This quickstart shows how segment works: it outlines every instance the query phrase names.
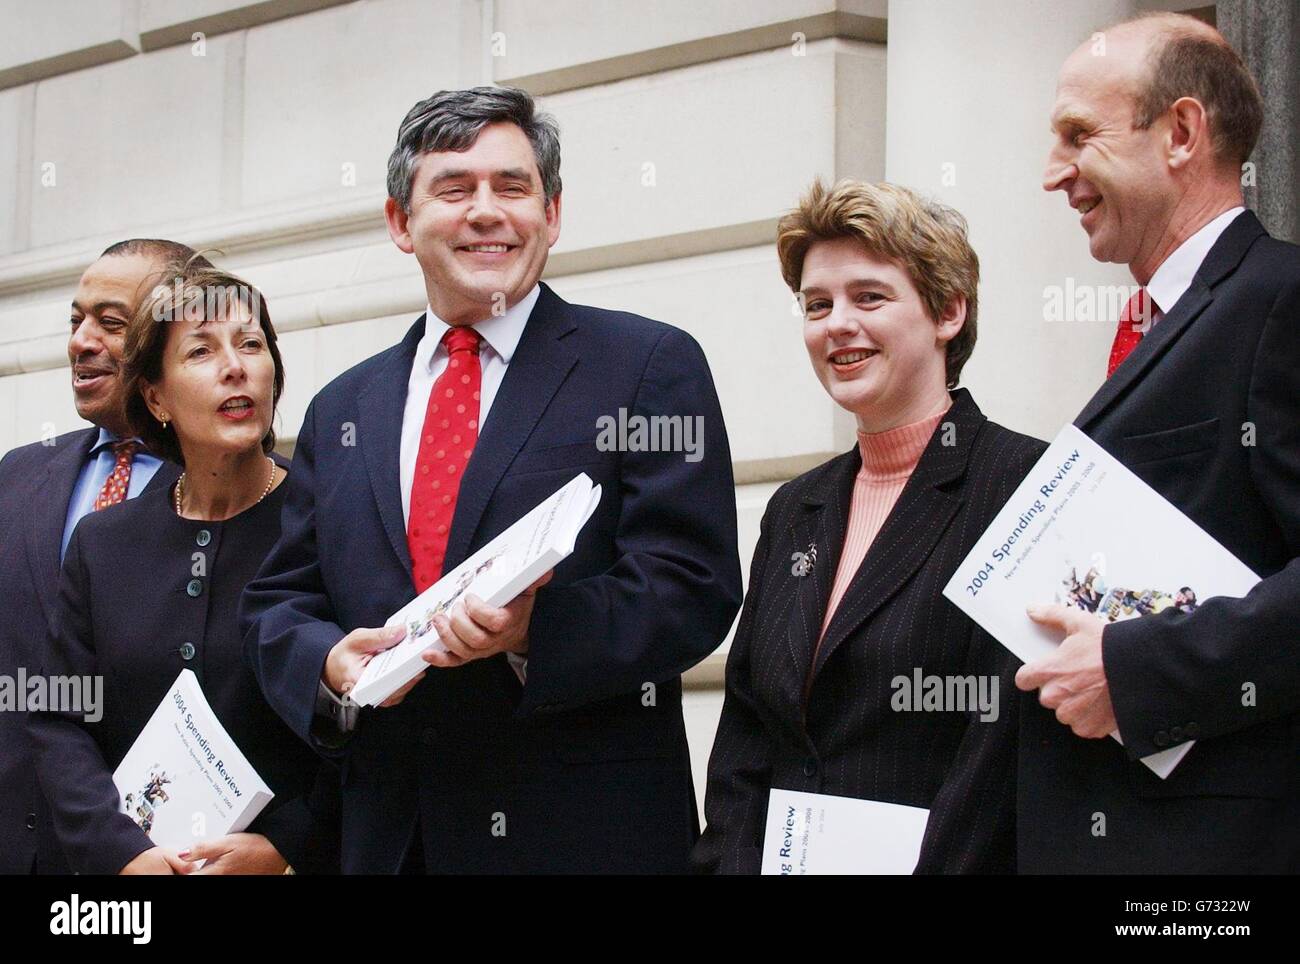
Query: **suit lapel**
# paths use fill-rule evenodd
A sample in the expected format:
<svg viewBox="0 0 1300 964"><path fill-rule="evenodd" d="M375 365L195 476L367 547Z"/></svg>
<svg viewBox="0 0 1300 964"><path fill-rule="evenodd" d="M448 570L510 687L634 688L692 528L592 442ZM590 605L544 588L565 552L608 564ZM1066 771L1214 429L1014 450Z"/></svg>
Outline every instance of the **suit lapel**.
<svg viewBox="0 0 1300 964"><path fill-rule="evenodd" d="M99 434L98 428L90 428L56 440L56 450L40 472L32 491L40 494L31 503L31 523L26 528L26 550L38 596L48 618L53 608L61 565L60 549L70 501L82 468Z"/></svg>
<svg viewBox="0 0 1300 964"><path fill-rule="evenodd" d="M395 553L410 577L412 567L401 500L400 469L400 445L407 389L417 346L424 333L426 316L422 314L380 368L376 376L358 398L358 444L361 449L371 487L383 526Z"/></svg>
<svg viewBox="0 0 1300 964"><path fill-rule="evenodd" d="M790 676L789 705L801 705L814 647L819 635L842 549L847 526L847 516L855 480L860 464L860 454L856 446L832 462L827 471L803 497L791 527L787 552L776 562L783 568L789 567L794 582L795 601L787 627L787 644L794 671ZM817 559L805 576L794 575L797 553L809 554L815 549Z"/></svg>
<svg viewBox="0 0 1300 964"><path fill-rule="evenodd" d="M1105 412L1161 358L1213 301L1213 287L1238 265L1253 242L1266 232L1252 211L1245 211L1231 222L1216 242L1195 274L1188 290L1155 326L1147 332L1129 356L1102 385L1075 420L1075 425L1085 430Z"/></svg>
<svg viewBox="0 0 1300 964"><path fill-rule="evenodd" d="M444 572L465 559L489 503L506 470L535 427L577 360L574 348L564 342L565 337L577 327L572 308L544 284L485 421L462 480L448 542Z"/></svg>
<svg viewBox="0 0 1300 964"><path fill-rule="evenodd" d="M927 445L917 465L849 585L823 637L813 669L814 678L844 640L879 610L921 567L947 529L963 500L961 493L945 491L943 487L964 475L973 440L985 419L965 389L953 392L953 404ZM944 428L951 423L952 432Z"/></svg>

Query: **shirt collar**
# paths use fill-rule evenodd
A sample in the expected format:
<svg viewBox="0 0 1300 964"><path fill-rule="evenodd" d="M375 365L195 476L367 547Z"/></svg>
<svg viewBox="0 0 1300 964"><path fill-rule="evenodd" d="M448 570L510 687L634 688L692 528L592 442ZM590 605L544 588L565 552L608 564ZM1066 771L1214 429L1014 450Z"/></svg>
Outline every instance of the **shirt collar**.
<svg viewBox="0 0 1300 964"><path fill-rule="evenodd" d="M522 299L499 316L493 316L473 324L473 328L483 339L487 346L500 357L505 364L509 364L521 338L529 317L540 295L540 286L536 284ZM450 327L432 311L431 306L426 306L425 332L416 350L416 362L431 369L445 333Z"/></svg>
<svg viewBox="0 0 1300 964"><path fill-rule="evenodd" d="M94 455L119 441L119 437L105 428L100 427L98 436L95 443L92 447L91 454ZM136 436L132 436L132 440L136 442L140 445L140 449L139 454L147 454L142 440Z"/></svg>
<svg viewBox="0 0 1300 964"><path fill-rule="evenodd" d="M1204 225L1170 254L1158 268L1146 287L1158 311L1168 314L1190 287L1195 274L1222 233L1237 216L1244 211L1244 207L1236 206L1224 212Z"/></svg>

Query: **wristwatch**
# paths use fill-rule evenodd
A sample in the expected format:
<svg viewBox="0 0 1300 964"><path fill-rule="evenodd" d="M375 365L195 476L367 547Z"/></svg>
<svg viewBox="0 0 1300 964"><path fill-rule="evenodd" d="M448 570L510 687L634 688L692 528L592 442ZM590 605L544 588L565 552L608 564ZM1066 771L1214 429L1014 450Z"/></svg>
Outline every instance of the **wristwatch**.
<svg viewBox="0 0 1300 964"><path fill-rule="evenodd" d="M318 686L318 693L315 706L316 714L333 721L341 732L350 732L355 728L361 707L350 696L338 697L324 681L320 680Z"/></svg>

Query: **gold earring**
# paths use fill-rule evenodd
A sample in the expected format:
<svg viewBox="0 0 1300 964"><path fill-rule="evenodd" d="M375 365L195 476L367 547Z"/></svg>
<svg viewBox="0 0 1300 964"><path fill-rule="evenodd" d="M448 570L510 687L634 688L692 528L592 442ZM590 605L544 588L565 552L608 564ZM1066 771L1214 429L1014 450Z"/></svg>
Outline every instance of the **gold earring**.
<svg viewBox="0 0 1300 964"><path fill-rule="evenodd" d="M168 417L166 413L160 413L159 417L163 429L166 430L168 423Z"/></svg>

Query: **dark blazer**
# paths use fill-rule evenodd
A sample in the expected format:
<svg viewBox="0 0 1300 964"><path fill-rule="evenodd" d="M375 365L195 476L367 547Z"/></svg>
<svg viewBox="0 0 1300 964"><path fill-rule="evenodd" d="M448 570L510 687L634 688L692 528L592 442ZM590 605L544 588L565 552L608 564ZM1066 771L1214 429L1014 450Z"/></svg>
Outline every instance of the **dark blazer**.
<svg viewBox="0 0 1300 964"><path fill-rule="evenodd" d="M987 420L966 390L956 390L950 407L835 611L819 650L816 645L844 542L854 484L862 460L857 447L782 486L768 504L751 570L748 594L727 663L725 701L710 763L705 809L706 829L693 857L698 868L710 872L757 873L760 869L768 792L774 787L925 807L931 811L917 872L1012 872L1015 867L1014 795L1016 715L1015 658L940 594L957 567L1046 446ZM990 676L998 678L998 719L980 723L980 712L901 712L890 707L895 677L911 678L918 667L924 676ZM808 576L795 575L791 555L817 546L817 560ZM818 654L805 711L804 690L815 650Z"/></svg>
<svg viewBox="0 0 1300 964"><path fill-rule="evenodd" d="M258 504L228 520L216 522L186 520L176 516L167 487L83 518L75 529L65 557L58 598L41 667L45 675L103 676L102 720L85 723L84 714L47 711L28 713L39 781L49 803L55 832L73 871L112 875L153 844L133 820L120 811L120 796L111 776L183 668L192 670L219 721L277 796L248 830L265 834L296 870L314 870L328 863L330 841L314 822L307 800L323 764L279 719L264 700L243 659L235 612L241 592L278 537L284 483Z"/></svg>
<svg viewBox="0 0 1300 964"><path fill-rule="evenodd" d="M58 436L51 446L36 442L10 451L0 462L0 599L4 600L4 615L0 622L0 674L15 679L20 667L29 675L36 674L38 653L48 631L48 618L54 609L60 568L60 548L69 503L81 471L98 436L98 428L88 428ZM38 791L24 713L0 712L0 873L61 872L67 870L49 824L44 802ZM171 485L180 470L164 461L143 492Z"/></svg>
<svg viewBox="0 0 1300 964"><path fill-rule="evenodd" d="M1243 873L1300 871L1300 525L1300 248L1270 238L1249 210L1234 219L1211 249L1190 287L1086 406L1075 423L1264 579L1245 599L1208 599L1192 615L1170 612L1109 625L1103 634L1103 660L1124 748L1109 740L1077 739L1029 694L1023 714L1019 828L1021 868L1033 872ZM1190 739L1199 741L1167 780L1157 779L1137 758Z"/></svg>
<svg viewBox="0 0 1300 964"><path fill-rule="evenodd" d="M566 304L544 284L465 471L449 538L445 567L452 568L581 471L603 486L602 501L552 582L538 593L530 624L527 683L522 687L503 654L450 670L432 669L399 707L365 710L343 753L343 871L395 873L420 822L429 871L684 871L698 828L681 704L680 674L720 645L741 603L733 478L725 429L707 364L697 342L678 329L634 315ZM311 730L318 683L327 652L348 630L378 626L414 596L399 485L400 435L407 381L425 320L420 317L401 343L346 372L318 394L305 415L290 476L281 540L243 599L247 655L272 703L299 734L325 750ZM704 417L703 459L688 462L682 452L600 451L597 420L620 412Z"/></svg>

